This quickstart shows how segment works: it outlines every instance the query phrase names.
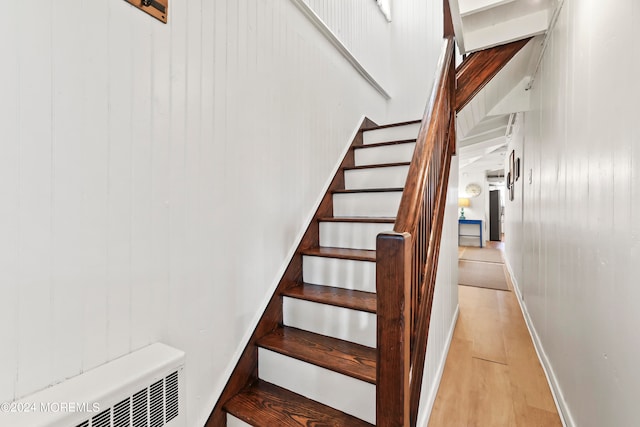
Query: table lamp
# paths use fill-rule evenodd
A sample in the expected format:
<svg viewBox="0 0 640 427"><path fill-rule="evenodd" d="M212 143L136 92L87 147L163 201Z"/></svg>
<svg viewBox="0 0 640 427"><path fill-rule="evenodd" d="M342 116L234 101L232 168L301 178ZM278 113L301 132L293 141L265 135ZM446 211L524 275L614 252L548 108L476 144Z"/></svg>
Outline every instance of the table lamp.
<svg viewBox="0 0 640 427"><path fill-rule="evenodd" d="M459 198L458 201L458 205L461 209L459 220L464 220L466 219L464 213L464 208L470 206L470 200L467 198Z"/></svg>

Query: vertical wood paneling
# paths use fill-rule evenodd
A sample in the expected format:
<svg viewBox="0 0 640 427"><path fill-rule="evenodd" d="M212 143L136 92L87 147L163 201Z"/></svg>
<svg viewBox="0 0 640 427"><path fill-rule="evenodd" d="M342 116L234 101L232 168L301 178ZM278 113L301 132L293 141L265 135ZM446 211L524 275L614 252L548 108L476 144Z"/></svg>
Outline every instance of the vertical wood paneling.
<svg viewBox="0 0 640 427"><path fill-rule="evenodd" d="M19 151L18 155L19 221L18 264L19 268L18 323L19 327L18 342L18 353L19 359L17 375L18 380L16 394L20 395L47 385L52 373L52 360L48 356L52 350L54 329L51 321L53 312L52 301L52 167L52 72L51 38L52 34L52 2L38 4L21 2L17 5L20 30L30 37L19 37L18 61L20 98L17 107L19 114Z"/></svg>
<svg viewBox="0 0 640 427"><path fill-rule="evenodd" d="M324 0L305 0L305 2L320 18L364 67L383 87L387 87L392 81L391 69L389 59L391 53L391 26L381 12L375 1L353 2L339 2Z"/></svg>
<svg viewBox="0 0 640 427"><path fill-rule="evenodd" d="M634 94L640 93L640 84L634 80L622 82L615 76L636 71L640 68L637 55L629 55L631 40L636 40L638 33L635 23L640 16L640 8L633 1L625 0L610 8L601 4L567 1L549 43L533 92L534 110L525 114L524 186L522 193L524 216L521 224L515 221L511 230L507 230L507 241L522 238L524 253L515 245L507 249L507 258L522 257L522 271L514 271L526 307L537 333L557 391L561 393L560 403L568 425L633 425L640 421L632 399L640 390L640 375L636 367L640 346L631 337L640 321L635 303L640 298L634 266L639 260L640 237L637 224L640 187L637 177L639 126L634 118L637 112ZM532 174L532 183L528 182L529 169Z"/></svg>
<svg viewBox="0 0 640 427"><path fill-rule="evenodd" d="M76 253L76 247L91 247L86 243L87 227L84 193L93 190L84 188L87 176L83 166L77 167L78 155L85 151L82 139L75 136L78 131L76 123L83 110L82 57L76 53L82 51L82 40L76 36L82 27L81 4L80 0L63 0L58 7L52 9L51 57L52 75L52 141L51 174L52 246L59 249L51 252L52 277L51 281L52 337L53 344L51 357L53 377L68 378L77 373L82 365L82 342L75 337L78 332L75 327L78 320L78 313L83 313L83 284L76 265L85 263L90 252ZM72 212L67 211L70 205L77 207Z"/></svg>
<svg viewBox="0 0 640 427"><path fill-rule="evenodd" d="M152 116L151 108L152 100L152 49L151 26L156 24L143 15L139 14L138 19L131 29L132 39L137 41L132 45L131 54L132 61L130 72L132 79L131 105L133 117L131 128L131 231L131 286L130 290L131 306L131 329L130 348L136 349L148 344L153 320L146 309L149 303L148 298L153 288L148 272L152 270L151 255L151 223L149 219L151 215L151 160L152 142L151 138Z"/></svg>
<svg viewBox="0 0 640 427"><path fill-rule="evenodd" d="M442 3L438 1L404 1L392 3L392 18L391 35L392 45L390 51L390 72L393 77L394 86L392 90L393 104L389 110L390 120L404 121L407 117L420 117L426 104L426 98L432 86L436 70L436 60L438 56L443 32ZM415 94L425 94L420 97ZM420 43L415 42L422 39Z"/></svg>
<svg viewBox="0 0 640 427"><path fill-rule="evenodd" d="M169 224L170 214L169 167L170 151L171 107L170 103L172 70L171 57L166 51L171 42L171 30L163 26L151 25L151 97L151 133L150 137L151 155L151 207L150 224L151 230L150 253L152 268L148 273L150 281L150 293L147 297L147 305L152 323L149 340L153 342L158 341L166 341L169 321L169 299L170 273L168 268L170 257L170 228ZM160 265L165 268L156 268Z"/></svg>
<svg viewBox="0 0 640 427"><path fill-rule="evenodd" d="M184 144L184 161L185 169L184 180L185 225L183 237L186 251L189 255L184 258L184 275L181 281L181 289L182 297L186 303L199 300L200 290L204 287L201 280L203 273L202 268L202 241L199 235L203 230L205 216L201 210L200 202L201 184L204 171L201 164L201 138L202 58L202 0L196 0L188 3L187 8L186 23L187 27L186 36L187 43L186 58L186 124ZM182 324L186 327L196 328L197 332L187 338L200 342L199 332L208 326L197 324L198 314L197 310L184 310ZM193 395L194 399L187 402L187 412L197 413L199 408L200 392L200 387L193 387ZM207 352L193 352L188 356L195 366L201 366L207 364Z"/></svg>
<svg viewBox="0 0 640 427"><path fill-rule="evenodd" d="M454 326L455 316L458 305L458 248L457 244L458 228L458 209L457 203L458 197L458 156L453 156L451 160L450 173L448 184L447 204L445 212L438 266L438 272L434 292L433 301L423 376L422 394L420 401L417 425L426 425L435 399L446 356L445 350L448 350L450 335Z"/></svg>
<svg viewBox="0 0 640 427"><path fill-rule="evenodd" d="M207 220L207 216L202 216L200 231L202 235L200 253L198 258L200 270L199 285L197 292L199 297L197 306L195 322L198 328L198 341L203 344L211 342L218 337L209 325L216 324L215 315L212 311L211 302L216 300L219 294L207 272L216 251L216 226L220 221L213 218L217 209L217 204L215 199L218 168L216 162L217 155L214 144L208 143L214 139L214 79L206 76L213 76L215 68L215 55L213 42L215 31L214 26L207 23L215 22L215 6L213 1L203 1L200 19L201 23L202 54L201 119L200 125L201 141L200 161L201 167L201 178L199 184L199 211L211 214L211 220ZM205 352L200 352L198 362L201 370L199 374L209 378L214 378L215 367L206 361L210 356ZM198 383L196 391L198 396L206 396L210 394L211 384Z"/></svg>
<svg viewBox="0 0 640 427"><path fill-rule="evenodd" d="M0 281L0 288L3 294L0 300L0 321L8 327L0 328L0 356L3 381L0 381L0 395L5 400L11 400L15 396L18 367L18 339L20 332L18 325L19 282L20 278L19 261L19 244L20 240L19 227L20 202L19 159L20 150L19 105L20 93L18 51L20 46L18 33L19 11L18 6L20 0L12 0L7 12L0 15L0 55L7 60L0 69L0 92L4 101L0 103L0 115L3 119L0 133L1 145L3 153L0 157L0 198L3 202L0 206Z"/></svg>
<svg viewBox="0 0 640 427"><path fill-rule="evenodd" d="M338 157L363 113L384 124L396 113L403 119L417 118L425 103L427 91L414 102L418 109L386 102L352 68L290 2L188 0L172 4L168 26L153 20L121 0L66 0L35 3L7 0L0 22L0 92L0 291L0 317L8 327L0 331L0 401L12 400L92 368L159 339L187 352L188 425L200 425L206 419L246 334L280 273ZM383 19L371 1L375 15L369 16L369 5L355 4L347 15L336 3L331 11L349 43L365 40ZM406 59L421 86L426 86L438 53L436 48L432 58ZM411 93L413 84L400 68L386 75L399 92ZM363 48L362 56L391 51L391 29L384 35L375 33L376 49ZM427 44L423 21L417 38ZM389 55L375 66L389 67ZM440 35L432 43L440 47Z"/></svg>
<svg viewBox="0 0 640 427"><path fill-rule="evenodd" d="M168 335L178 348L184 348L188 337L180 333L186 326L184 318L186 314L181 308L188 303L182 288L185 284L185 259L189 254L185 243L186 213L185 163L187 91L187 6L173 9L172 15L170 49L170 119L169 162L167 171L169 188L169 258L168 271L170 287L169 292ZM177 283L181 283L180 288L173 285Z"/></svg>
<svg viewBox="0 0 640 427"><path fill-rule="evenodd" d="M133 92L132 59L132 25L127 18L131 11L116 2L109 2L108 18L109 26L107 35L108 75L108 97L109 109L107 166L108 170L108 182L107 186L108 206L107 231L108 236L107 249L107 317L108 321L107 338L107 358L110 360L130 351L131 309L131 297L132 271L131 260L132 174L132 123L134 119L131 96Z"/></svg>
<svg viewBox="0 0 640 427"><path fill-rule="evenodd" d="M85 202L83 213L85 219L83 233L85 241L82 247L86 257L86 265L95 273L89 282L84 274L78 275L83 300L82 371L104 364L108 359L108 344L107 333L110 323L108 316L108 257L108 207L109 109L109 58L104 52L108 52L109 0L100 0L91 2L83 2L81 10L93 18L88 20L81 16L82 28L82 47L83 59L79 79L83 86L82 120L83 126L78 129L77 119L74 123L76 129L75 138L79 138L83 162L76 163L83 165L84 184L83 195Z"/></svg>

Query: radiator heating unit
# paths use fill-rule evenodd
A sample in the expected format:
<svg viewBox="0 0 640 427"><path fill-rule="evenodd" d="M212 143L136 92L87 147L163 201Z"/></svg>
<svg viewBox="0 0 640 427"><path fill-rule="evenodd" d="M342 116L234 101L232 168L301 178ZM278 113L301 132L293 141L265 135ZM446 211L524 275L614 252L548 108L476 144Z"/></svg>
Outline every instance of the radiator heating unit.
<svg viewBox="0 0 640 427"><path fill-rule="evenodd" d="M186 427L185 407L184 366L185 356L184 352L160 343L156 343L93 369L17 401L11 403L11 411L3 414L3 418L9 422L12 427ZM5 425L2 419L0 425Z"/></svg>

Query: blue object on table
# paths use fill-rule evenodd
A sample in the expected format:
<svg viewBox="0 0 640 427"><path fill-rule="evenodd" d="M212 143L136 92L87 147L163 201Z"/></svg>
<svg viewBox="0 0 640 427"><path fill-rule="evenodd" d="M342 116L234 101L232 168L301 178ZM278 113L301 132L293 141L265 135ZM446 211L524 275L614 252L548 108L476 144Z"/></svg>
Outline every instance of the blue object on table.
<svg viewBox="0 0 640 427"><path fill-rule="evenodd" d="M460 247L460 237L477 237L479 238L480 248L484 247L483 246L482 229L482 220L459 219L458 240L458 244ZM461 234L460 231L460 226L463 225L467 225L465 224L474 225L478 225L479 231L479 235L475 234L471 235L467 234Z"/></svg>

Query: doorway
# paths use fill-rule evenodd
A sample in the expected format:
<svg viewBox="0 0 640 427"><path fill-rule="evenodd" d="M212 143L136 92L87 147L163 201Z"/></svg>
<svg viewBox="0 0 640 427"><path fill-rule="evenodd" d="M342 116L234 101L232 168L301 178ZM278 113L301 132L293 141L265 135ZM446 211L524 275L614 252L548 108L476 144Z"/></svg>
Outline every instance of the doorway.
<svg viewBox="0 0 640 427"><path fill-rule="evenodd" d="M492 241L498 242L503 240L504 230L504 190L502 185L490 184L489 193L489 240Z"/></svg>

